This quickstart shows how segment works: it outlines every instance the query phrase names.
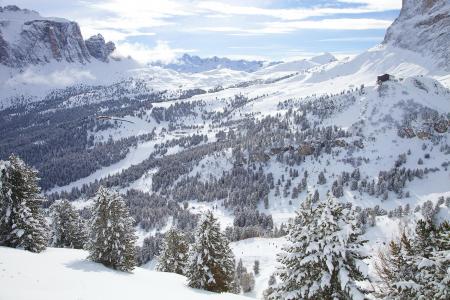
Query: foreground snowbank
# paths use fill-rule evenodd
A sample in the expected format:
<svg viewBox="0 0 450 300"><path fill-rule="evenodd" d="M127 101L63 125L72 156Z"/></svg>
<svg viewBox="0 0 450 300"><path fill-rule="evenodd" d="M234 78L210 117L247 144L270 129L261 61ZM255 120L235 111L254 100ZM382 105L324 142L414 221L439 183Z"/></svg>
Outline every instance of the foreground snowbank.
<svg viewBox="0 0 450 300"><path fill-rule="evenodd" d="M81 250L49 248L41 254L35 254L22 250L0 247L0 300L26 300L33 299L58 300L63 299L67 300L74 299L80 300L93 299L169 299L197 300L208 299L217 300L248 299L248 298L231 294L218 294L192 289L186 286L185 277L175 274L156 272L137 267L132 274L115 271L98 264L86 260L87 252Z"/></svg>

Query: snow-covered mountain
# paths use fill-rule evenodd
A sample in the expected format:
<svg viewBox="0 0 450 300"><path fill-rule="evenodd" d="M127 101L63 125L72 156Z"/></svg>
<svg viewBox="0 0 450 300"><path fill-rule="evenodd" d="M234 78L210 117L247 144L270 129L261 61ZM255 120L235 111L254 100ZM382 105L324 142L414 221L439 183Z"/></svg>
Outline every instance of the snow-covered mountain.
<svg viewBox="0 0 450 300"><path fill-rule="evenodd" d="M71 63L75 62L82 63L87 63L95 59L103 61L107 61L110 54L114 51L115 47L114 43L110 42L106 43L101 35L94 36L85 41L82 36L78 24L61 18L50 18L40 16L37 12L26 9L21 9L16 6L10 6L0 7L0 63L10 67L23 67L30 64L44 64L53 61L63 61Z"/></svg>
<svg viewBox="0 0 450 300"><path fill-rule="evenodd" d="M155 63L152 65L160 66L180 72L191 73L195 73L213 70L223 68L238 71L253 72L261 68L264 64L264 62L260 61L236 60L232 60L228 58L220 58L216 56L208 58L203 58L193 55L185 54L176 61L177 62L166 64L159 63Z"/></svg>
<svg viewBox="0 0 450 300"><path fill-rule="evenodd" d="M329 53L305 60L279 63L268 66L262 62L233 61L225 58L201 58L185 54L177 64L141 67L127 61L104 63L113 47L98 36L83 42L96 61L83 65L51 62L45 65L28 66L24 72L14 72L2 65L0 69L0 104L0 160L14 152L40 171L41 183L50 202L65 197L84 213L99 185L112 187L122 193L136 222L138 243L148 263L143 267L153 269L159 235L174 225L190 234L196 221L194 216L207 210L212 210L229 238L235 256L250 271L255 260L260 260L261 273L255 278L255 289L245 295L260 298L277 264L276 256L284 242L283 229L292 219L294 212L307 197L316 193L321 200L329 193L358 211L367 244L364 250L372 257L391 239L399 235L402 230L409 231L417 219L430 215L437 222L450 219L449 155L450 151L450 87L448 37L450 30L447 1L405 0L400 16L388 30L384 43L353 57L338 61ZM175 293L186 293L195 298L195 294L182 285L184 279L179 276L161 276L140 268L121 282L117 273L83 261L84 251L50 249L39 257L0 248L7 258L4 263L12 268L26 268L18 262L36 260L39 266L53 261L52 268L84 284L79 271L90 270L88 279L105 284L98 274L107 273L112 282L140 285L135 288L142 290L141 281L153 281L162 286L173 280ZM89 74L57 86L50 80L62 67L70 74ZM11 278L7 271L7 285L22 284L23 277ZM375 282L374 259L367 259L370 274ZM44 278L35 288L45 288L48 278ZM2 13L17 13L14 8L4 9ZM390 74L378 83L378 75ZM35 276L42 276L38 269L33 269ZM2 23L13 24L13 18ZM44 82L51 82L40 91Z"/></svg>
<svg viewBox="0 0 450 300"><path fill-rule="evenodd" d="M256 72L258 74L267 74L279 72L283 72L292 73L304 71L309 69L337 61L336 57L329 53L325 53L320 55L307 59L292 61L287 62L273 63L261 69Z"/></svg>
<svg viewBox="0 0 450 300"><path fill-rule="evenodd" d="M395 21L388 29L384 40L384 44L391 44L398 47L418 52L426 56L433 57L439 65L449 71L450 69L450 7L450 2L446 0L430 0L426 1L418 0L403 0L403 5L399 16Z"/></svg>

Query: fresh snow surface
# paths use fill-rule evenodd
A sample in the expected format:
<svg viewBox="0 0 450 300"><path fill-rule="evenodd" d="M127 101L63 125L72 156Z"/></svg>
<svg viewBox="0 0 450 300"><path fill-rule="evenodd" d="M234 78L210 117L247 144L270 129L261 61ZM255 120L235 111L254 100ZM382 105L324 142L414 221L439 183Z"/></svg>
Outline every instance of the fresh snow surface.
<svg viewBox="0 0 450 300"><path fill-rule="evenodd" d="M260 274L255 276L255 287L253 291L245 294L247 296L253 297L261 300L263 292L268 286L269 277L272 275L276 268L277 264L276 258L281 249L282 245L287 241L283 236L282 238L253 238L231 243L231 247L237 262L242 259L244 267L247 269L247 272L253 272L253 267L255 260L259 260L260 264Z"/></svg>
<svg viewBox="0 0 450 300"><path fill-rule="evenodd" d="M111 300L138 299L147 299L170 300L174 299L195 300L216 300L249 299L245 297L231 294L218 294L190 288L186 284L186 278L177 274L157 272L138 267L131 273L125 273L107 268L102 265L87 260L88 252L81 250L49 248L41 253L37 254L18 249L0 247L0 300L27 300L31 299L38 300L91 300L107 299Z"/></svg>

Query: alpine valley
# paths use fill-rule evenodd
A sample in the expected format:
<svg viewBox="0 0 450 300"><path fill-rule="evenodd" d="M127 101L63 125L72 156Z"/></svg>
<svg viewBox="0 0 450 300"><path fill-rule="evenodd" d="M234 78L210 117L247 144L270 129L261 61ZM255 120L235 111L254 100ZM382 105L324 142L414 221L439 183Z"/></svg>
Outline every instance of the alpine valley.
<svg viewBox="0 0 450 300"><path fill-rule="evenodd" d="M63 19L43 17L37 12L12 6L0 7L0 160L0 175L11 166L30 166L37 170L44 217L49 230L55 226L55 204L69 202L85 228L96 225L92 216L102 209L98 199L112 194L123 199L135 237L137 267L130 274L111 269L85 258L93 256L91 248L66 249L50 242L47 249L38 254L0 246L0 299L221 299L426 299L450 299L450 271L449 227L446 232L446 245L439 248L440 261L429 256L418 265L417 274L429 266L443 269L437 289L425 287L434 294L422 294L420 280L413 276L409 280L385 278L382 268L403 234L414 244L420 222L429 222L436 232L450 219L450 6L449 0L404 0L400 15L388 29L381 44L350 58L338 59L329 53L301 60L283 62L249 61L215 57L205 58L186 54L170 64L158 63L143 65L133 59L116 55L114 43L106 41L100 34L84 39L77 23ZM357 288L346 284L351 281L339 272L339 282L348 293L316 298L304 296L327 285L325 275L316 280L324 286L310 284L305 295L299 286L288 286L290 276L304 276L285 271L296 267L288 255L308 237L307 227L314 242L298 253L321 249L320 234L310 228L312 223L333 216L332 228L341 226L339 215L340 211L351 226L341 228L340 235L329 237L341 252L341 237L356 236L362 241L358 247L368 275L357 280ZM202 286L193 284L189 272L161 273L161 260L170 233L183 235L192 252L199 244L199 228L215 219L227 241L235 261L234 286L220 294L202 291ZM7 211L6 196L0 196L0 211ZM330 259L325 265L331 269L342 262ZM0 179L0 191L8 188L6 179Z"/></svg>

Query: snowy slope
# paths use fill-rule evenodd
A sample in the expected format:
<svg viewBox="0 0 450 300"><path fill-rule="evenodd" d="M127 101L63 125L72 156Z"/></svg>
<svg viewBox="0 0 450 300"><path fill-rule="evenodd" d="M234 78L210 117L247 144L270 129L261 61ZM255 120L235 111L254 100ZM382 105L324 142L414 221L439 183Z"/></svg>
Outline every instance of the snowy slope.
<svg viewBox="0 0 450 300"><path fill-rule="evenodd" d="M111 270L99 264L86 260L88 253L81 250L49 248L42 253L38 254L31 253L23 250L0 247L0 300L25 300L34 299L38 300L67 299L88 300L109 299L113 300L134 299L145 299L145 298L166 300L175 299L197 300L206 299L228 300L237 299L249 299L244 297L230 294L217 294L198 290L187 287L185 277L175 274L151 271L141 268L137 268L131 273L127 273Z"/></svg>
<svg viewBox="0 0 450 300"><path fill-rule="evenodd" d="M285 62L276 64L266 67L255 72L257 74L261 75L273 73L278 72L282 72L293 73L307 70L318 66L327 64L333 62L337 60L332 54L328 53L324 53L324 54L307 59Z"/></svg>

